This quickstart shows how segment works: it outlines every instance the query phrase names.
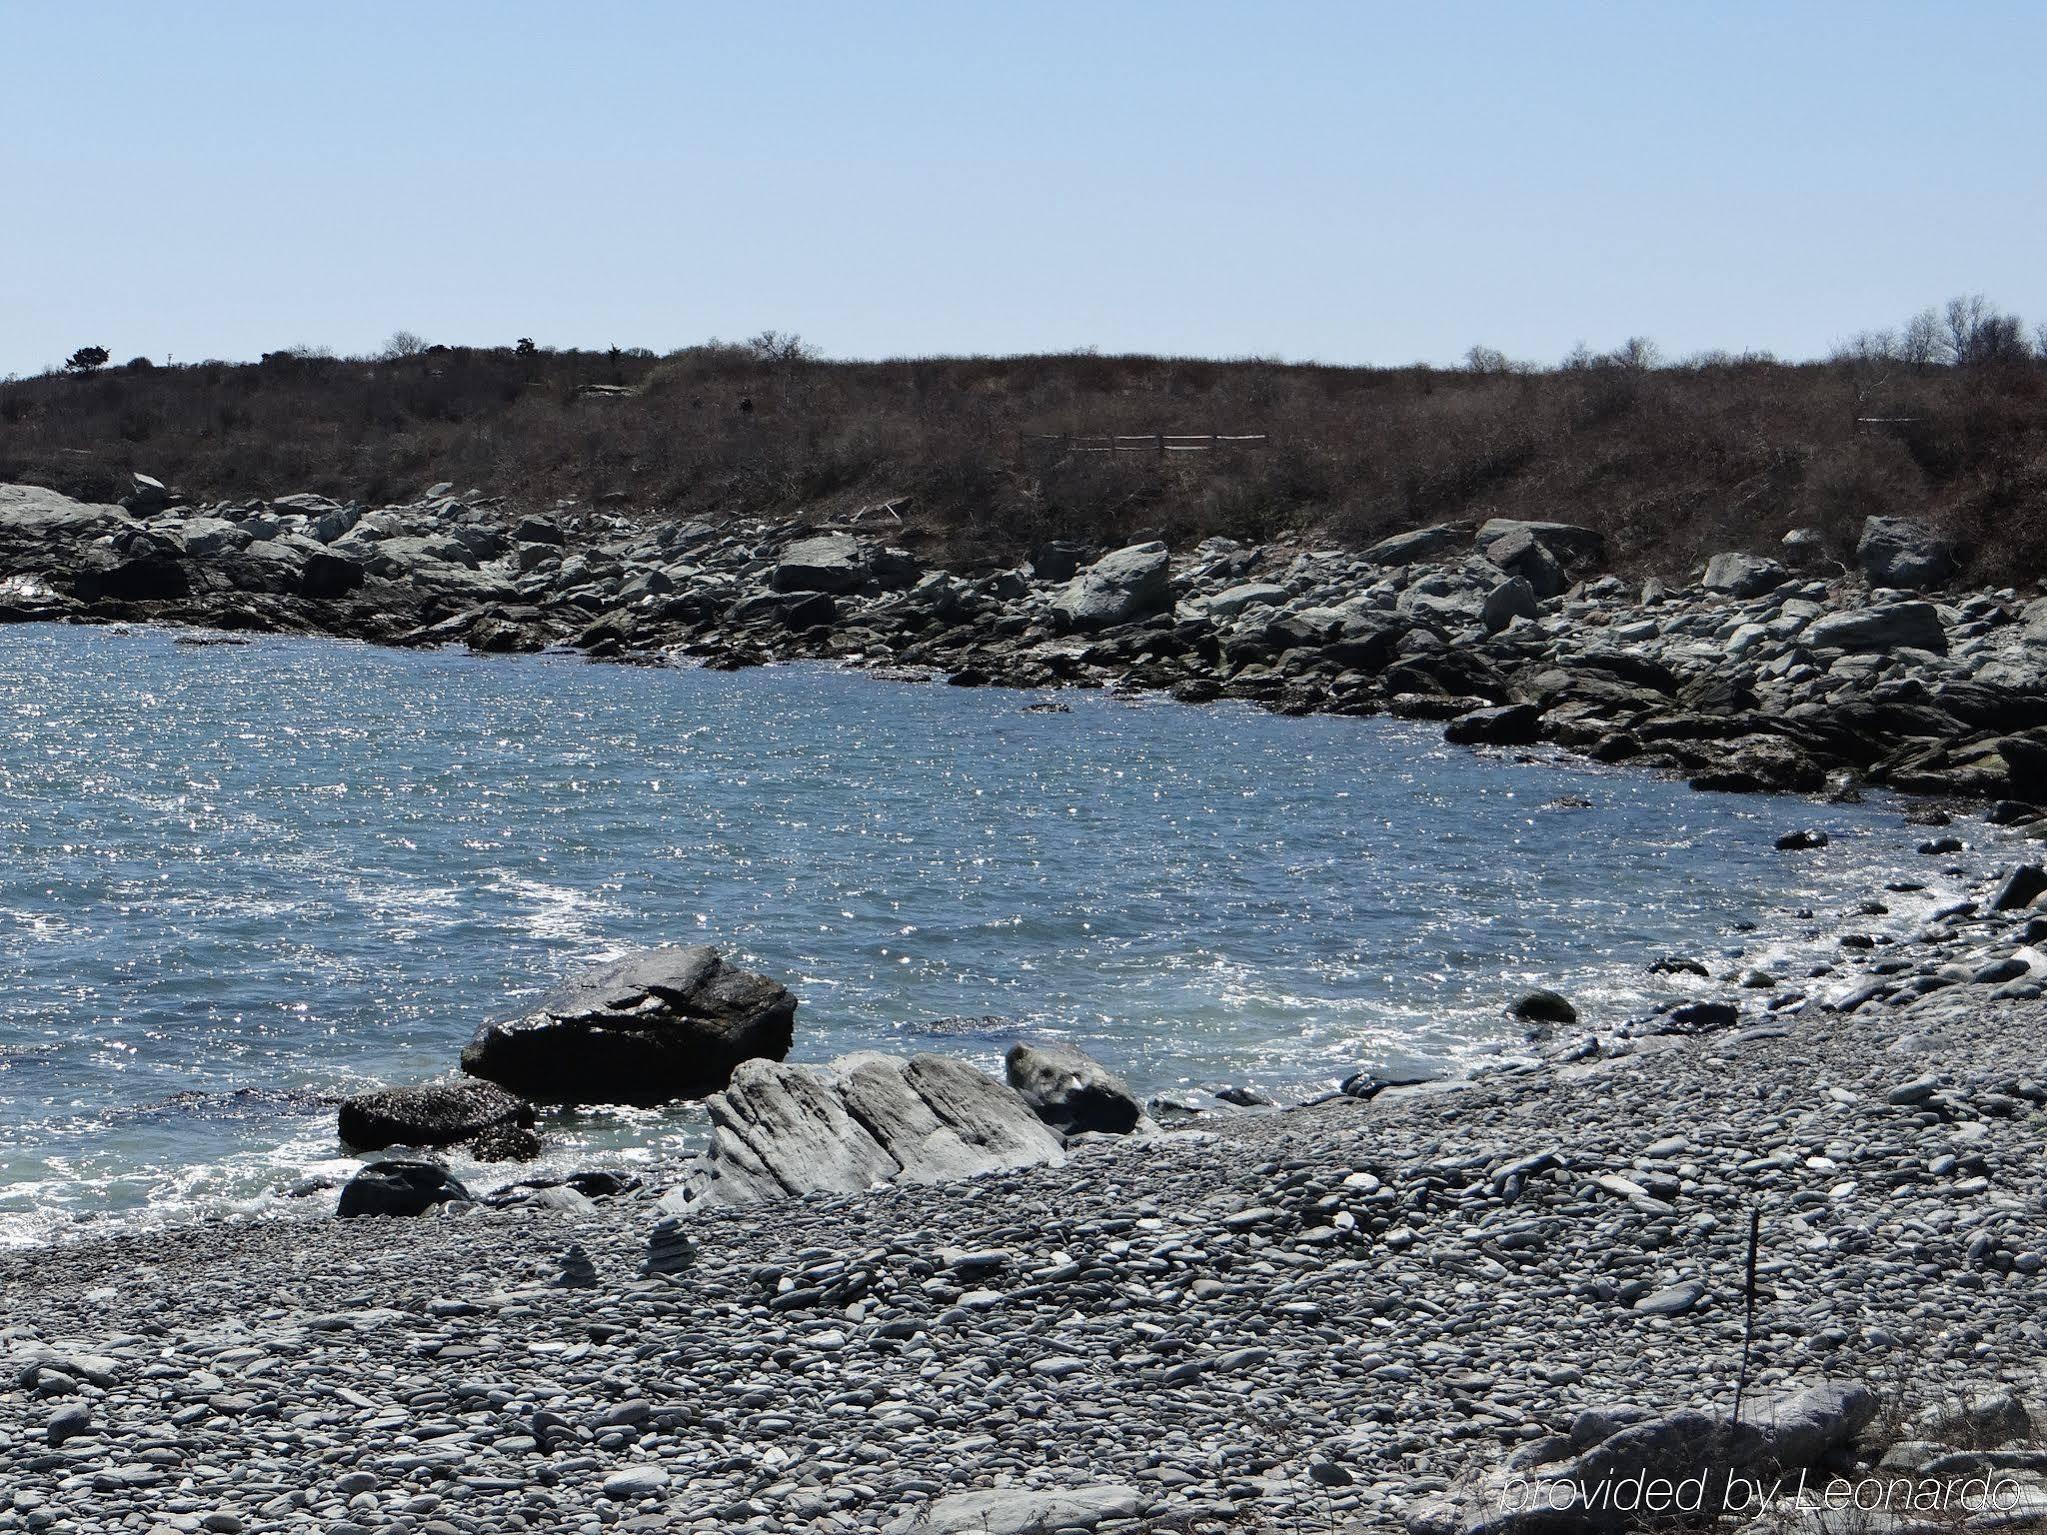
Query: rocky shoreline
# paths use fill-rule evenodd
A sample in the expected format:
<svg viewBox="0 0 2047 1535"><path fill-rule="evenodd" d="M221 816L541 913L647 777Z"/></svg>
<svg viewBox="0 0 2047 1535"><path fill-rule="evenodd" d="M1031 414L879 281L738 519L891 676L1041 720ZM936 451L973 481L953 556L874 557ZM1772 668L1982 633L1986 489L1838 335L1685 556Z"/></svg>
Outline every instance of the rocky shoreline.
<svg viewBox="0 0 2047 1535"><path fill-rule="evenodd" d="M1104 551L1055 544L1016 569L929 570L874 517L851 527L659 521L577 511L532 516L442 484L411 504L370 509L307 495L207 506L179 506L163 487L143 478L122 507L83 505L34 486L0 486L0 620L162 621L237 632L319 633L401 645L462 644L486 654L568 649L598 660L738 666L809 657L961 685L1112 686L1162 691L1191 702L1233 697L1285 712L1390 713L1444 721L1449 740L1514 746L1545 740L1604 761L1633 761L1681 774L1702 789L1852 792L1862 782L1925 795L2047 801L2047 600L2011 591L1946 592L1954 562L1932 532L1901 519L1869 518L1851 571L1826 559L1816 536L1795 531L1773 555L1732 551L1710 560L1687 585L1604 574L1600 536L1569 524L1506 521L1425 526L1358 552L1211 541L1178 554L1154 543Z"/></svg>
<svg viewBox="0 0 2047 1535"><path fill-rule="evenodd" d="M1713 961L1694 1001L1641 1017L1562 1020L1472 1078L1133 1135L1078 1134L1055 1163L736 1206L691 1199L679 1224L667 1179L552 1185L410 1221L228 1223L1 1256L0 1529L355 1530L1389 1529L1523 1535L1607 1524L1532 1522L1499 1503L1503 1480L1669 1461L1672 1436L1695 1431L1787 1458L1793 1421L1808 1474L1954 1483L1993 1473L2017 1500L2001 1528L2038 1516L2047 1464L2028 1410L2046 1407L2047 1079L2038 1062L2047 909L2004 834L1926 858L1932 872L1837 913L1839 959L1771 978ZM1752 1211L1761 1234L1753 1360L1744 1429L1727 1426L1742 1347L1745 1250ZM1906 1518L1857 1528L1954 1528Z"/></svg>
<svg viewBox="0 0 2047 1535"><path fill-rule="evenodd" d="M1620 1527L1611 1517L1510 1509L1501 1490L1515 1476L1552 1490L1695 1459L1858 1480L2004 1478L2019 1501L1979 1527L2021 1527L2046 1506L2047 1316L2047 1076L2040 1064L2047 878L2018 851L2047 783L2047 608L2010 593L1906 595L1944 577L1938 550L1903 528L1864 538L1886 585L1735 555L1690 589L1641 591L1597 574L1597 545L1560 525L1425 529L1364 554L1047 550L1031 569L957 577L855 533L657 528L513 517L449 494L370 513L300 497L240 508L178 508L144 486L124 510L0 486L0 601L11 619L146 620L519 652L566 644L598 659L743 664L813 655L978 684L1135 686L1310 710L1442 717L1453 741L1561 745L1683 772L1702 788L1896 788L1993 800L1988 837L1929 830L1925 865L1851 910L1771 916L1835 927L1837 958L1773 976L1712 951L1684 957L1691 993L1636 1017L1530 997L1528 1042L1458 1082L1379 1085L1282 1112L1208 1113L1167 1131L1135 1116L1098 1131L1066 1101L974 1177L870 1186L872 1167L791 1198L741 1136L724 1164L671 1165L649 1179L514 1180L480 1199L435 1198L422 1219L227 1223L0 1255L0 1530L689 1531L1384 1529L1514 1535ZM712 1114L759 1131L804 1070L753 1064ZM1759 1232L1750 1398L1736 1419L1750 1220ZM523 1130L509 1096L473 1128ZM1954 1528L1887 1514L1856 1529ZM862 1090L901 1092L900 1062Z"/></svg>

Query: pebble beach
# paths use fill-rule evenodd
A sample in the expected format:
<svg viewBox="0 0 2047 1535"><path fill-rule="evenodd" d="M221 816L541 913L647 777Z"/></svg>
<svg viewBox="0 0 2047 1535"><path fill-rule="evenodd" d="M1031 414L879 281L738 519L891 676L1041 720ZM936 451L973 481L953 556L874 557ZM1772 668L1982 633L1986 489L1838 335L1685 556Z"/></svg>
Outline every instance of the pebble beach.
<svg viewBox="0 0 2047 1535"><path fill-rule="evenodd" d="M459 1204L411 1221L285 1219L73 1244L0 1258L7 1313L0 1330L0 1530L353 1531L1426 1528L1443 1495L1597 1414L1727 1407L1742 1353L1744 1267L1751 1211L1760 1229L1753 1388L1844 1375L1868 1383L1909 1456L1908 1419L1993 1390L2040 1402L2047 1082L2038 1069L2036 972L2047 919L2019 904L1994 846L1948 864L1973 878L1974 898L1915 915L1914 894L1872 891L1869 909L1839 913L1841 961L1735 995L1734 1018L1694 1013L1566 1025L1465 1079L1126 1137L1080 1136L1064 1165L691 1214L694 1262L674 1273L643 1273L663 1180L594 1199L559 1185L504 1208ZM1856 923L1889 906L1916 917L1909 937L1864 943ZM2029 1480L2047 1455L2000 1451Z"/></svg>

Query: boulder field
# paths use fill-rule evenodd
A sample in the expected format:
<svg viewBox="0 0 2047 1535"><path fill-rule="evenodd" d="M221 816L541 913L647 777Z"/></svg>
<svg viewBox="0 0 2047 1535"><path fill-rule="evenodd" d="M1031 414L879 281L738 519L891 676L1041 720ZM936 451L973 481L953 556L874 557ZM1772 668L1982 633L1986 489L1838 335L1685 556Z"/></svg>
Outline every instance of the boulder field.
<svg viewBox="0 0 2047 1535"><path fill-rule="evenodd" d="M1552 743L1606 761L1634 761L1682 774L1702 789L1808 791L1863 782L1924 794L2047 800L2047 600L2012 590L1948 592L1954 553L1927 527L1894 518L1869 518L1852 569L1825 563L1809 530L1794 530L1775 551L1728 551L1706 562L1690 585L1607 574L1601 535L1566 523L1503 519L1415 528L1362 550L1244 545L1217 538L1178 552L1156 542L1100 551L1050 544L1015 569L937 570L867 530L739 521L668 523L571 509L540 517L444 485L405 505L370 508L302 494L200 508L140 490L122 506L85 505L33 486L0 486L0 619L164 620L233 630L329 633L405 645L461 644L488 654L565 648L596 659L731 667L809 657L961 685L1106 686L1166 691L1189 703L1235 698L1285 712L1388 713L1444 723L1452 740L1477 746Z"/></svg>

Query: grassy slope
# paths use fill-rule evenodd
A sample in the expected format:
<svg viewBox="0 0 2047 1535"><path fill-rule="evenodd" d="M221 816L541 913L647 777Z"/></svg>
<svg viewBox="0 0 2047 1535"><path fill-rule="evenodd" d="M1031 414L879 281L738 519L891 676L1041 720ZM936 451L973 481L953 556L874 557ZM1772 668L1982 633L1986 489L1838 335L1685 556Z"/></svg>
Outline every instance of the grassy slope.
<svg viewBox="0 0 2047 1535"><path fill-rule="evenodd" d="M1674 571L1721 547L1772 545L1792 525L1821 527L1844 553L1868 512L1928 515L1956 534L1981 579L2032 580L2047 558L2047 368L1961 369L1749 362L1640 371L1609 362L1545 372L1497 374L1086 355L848 362L766 358L736 346L653 356L459 349L388 361L299 358L46 376L0 383L0 480L29 480L93 498L112 498L141 469L202 500L312 490L374 502L403 499L442 479L538 507L562 499L672 515L819 515L898 501L912 542L957 559L1003 556L1053 536L1108 542L1144 535L1367 540L1419 523L1485 515L1553 517L1603 526L1625 567ZM1186 455L1072 453L1030 439L1037 433L1268 433L1268 445ZM1903 424L1857 425L1868 416L1913 418ZM591 384L625 391L591 398Z"/></svg>

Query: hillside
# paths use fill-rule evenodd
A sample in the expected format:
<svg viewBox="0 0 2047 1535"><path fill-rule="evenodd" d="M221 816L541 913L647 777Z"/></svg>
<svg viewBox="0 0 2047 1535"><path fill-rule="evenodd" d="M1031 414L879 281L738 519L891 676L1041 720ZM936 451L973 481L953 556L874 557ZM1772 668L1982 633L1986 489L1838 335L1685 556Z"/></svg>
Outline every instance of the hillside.
<svg viewBox="0 0 2047 1535"><path fill-rule="evenodd" d="M1624 568L1677 571L1717 548L1774 544L1792 526L1817 526L1843 554L1867 513L1923 515L1956 537L1980 580L2030 579L2047 558L2047 367L2024 357L1975 366L1912 364L1871 355L1800 366L1746 358L1646 367L1639 352L1580 358L1558 369L1383 369L1085 354L851 362L817 360L791 339L768 337L747 346L704 346L670 354L434 348L369 360L277 352L254 364L124 365L0 382L0 481L35 481L87 499L113 499L139 470L203 500L310 490L370 502L404 499L443 479L533 508L563 501L669 516L839 516L884 504L904 520L903 537L959 561L1016 551L1057 536L1108 544L1156 534L1182 544L1213 534L1358 542L1426 522L1494 515L1567 520L1601 527ZM1161 432L1263 438L1196 451L1091 451L1088 439Z"/></svg>

